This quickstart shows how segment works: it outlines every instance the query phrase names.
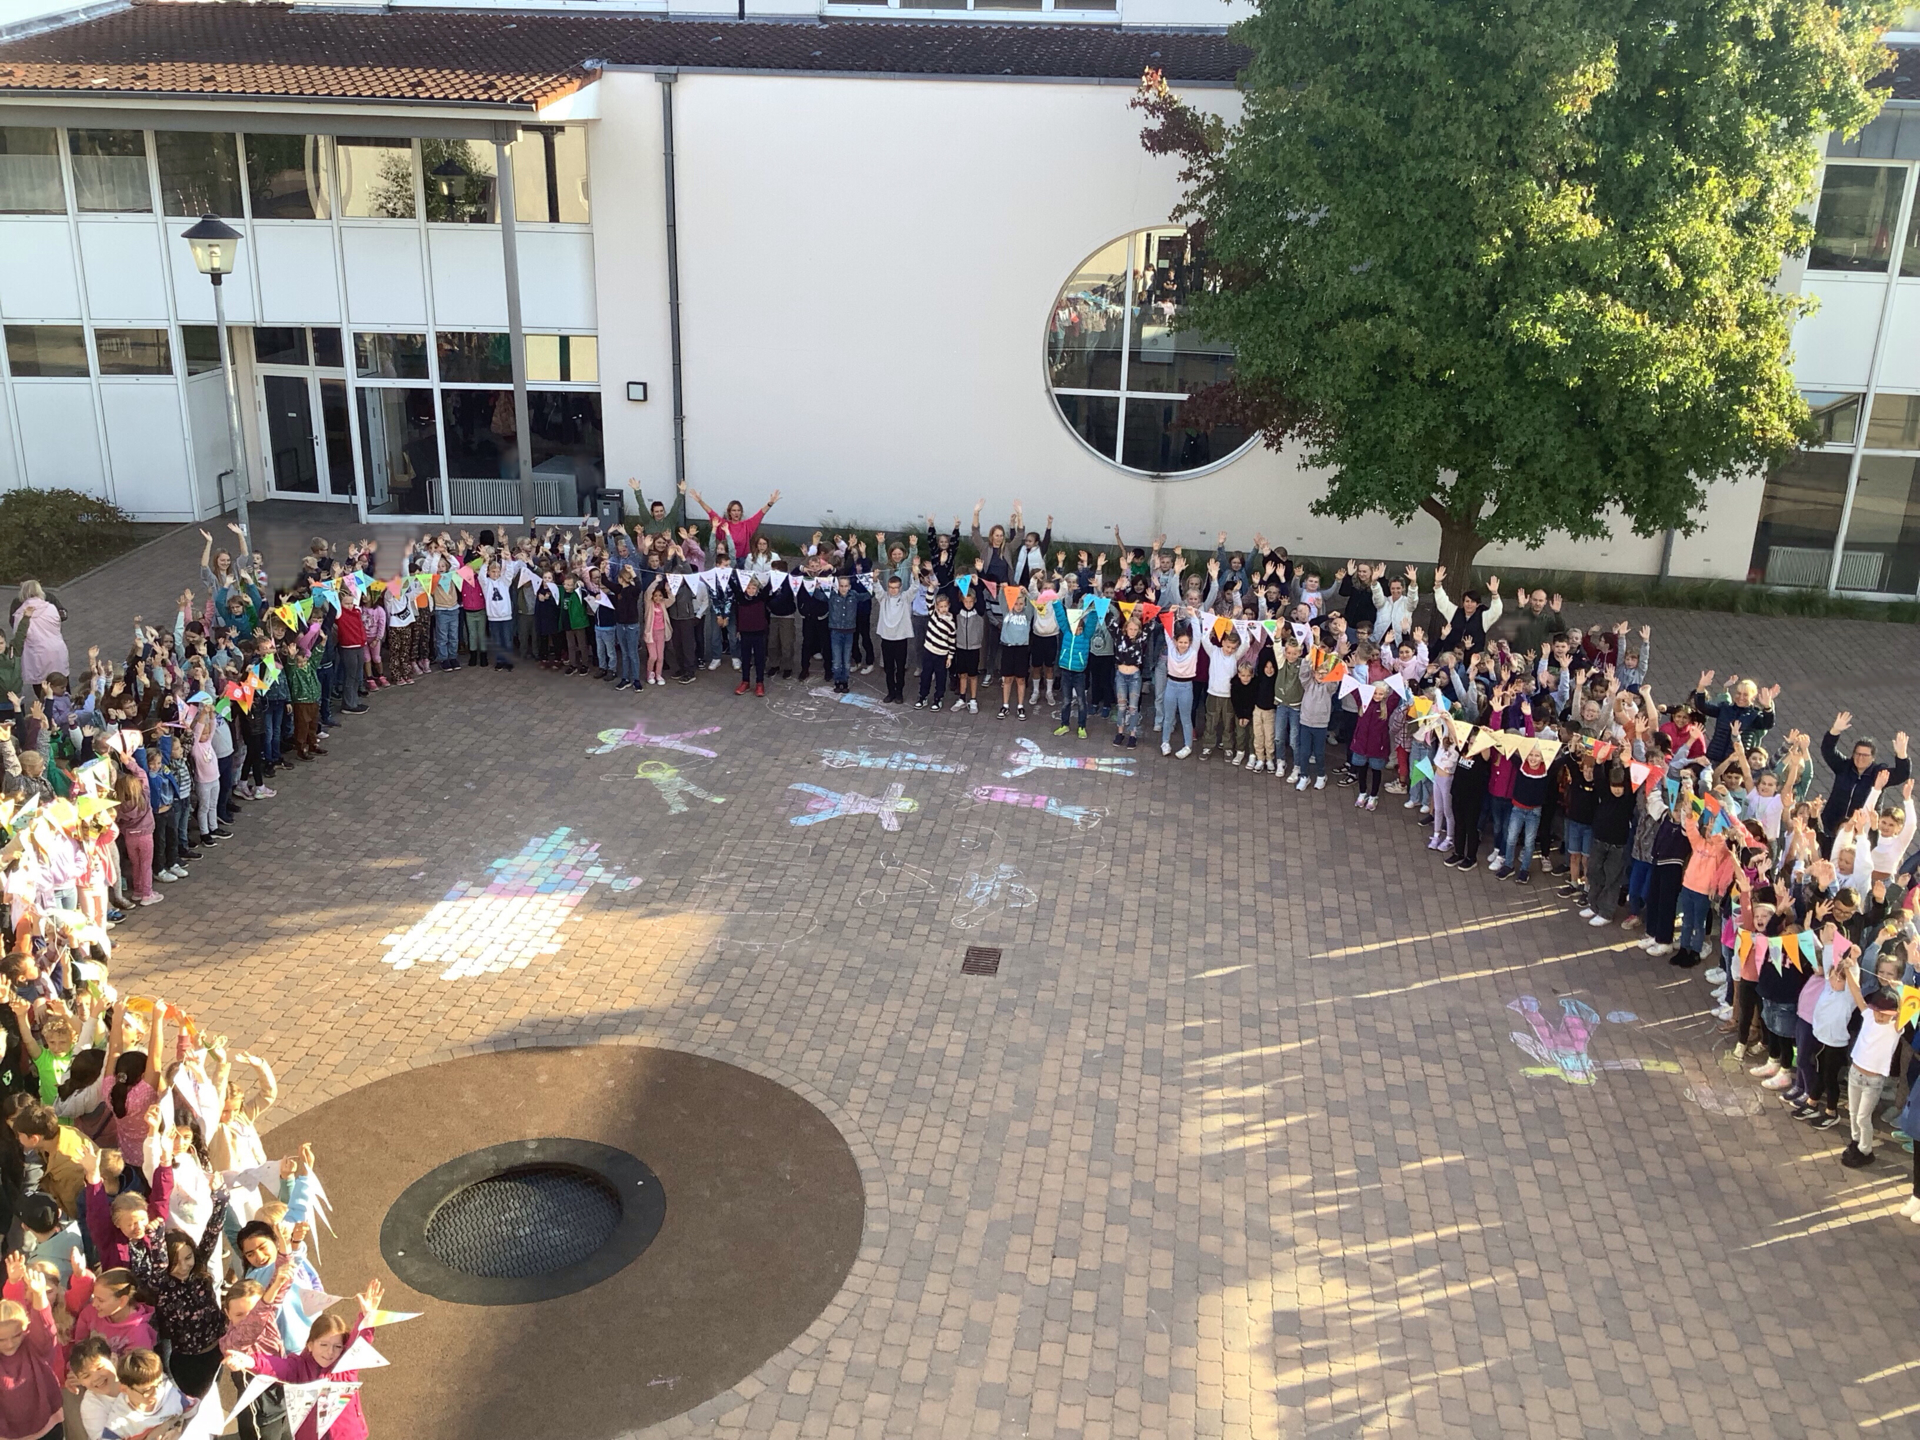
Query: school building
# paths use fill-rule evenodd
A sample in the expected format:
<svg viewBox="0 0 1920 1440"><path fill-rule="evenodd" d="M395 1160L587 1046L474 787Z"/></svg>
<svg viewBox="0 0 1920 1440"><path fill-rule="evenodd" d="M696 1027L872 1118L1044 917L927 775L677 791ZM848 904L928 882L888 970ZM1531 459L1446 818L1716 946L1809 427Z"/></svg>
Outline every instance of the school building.
<svg viewBox="0 0 1920 1440"><path fill-rule="evenodd" d="M1220 528L1314 553L1431 560L1436 526L1324 521L1306 513L1322 478L1232 428L1185 425L1186 393L1227 372L1233 356L1181 327L1182 297L1200 267L1175 223L1178 161L1146 155L1129 99L1150 66L1196 103L1231 114L1243 53L1224 33L1239 8L1213 0L754 0L716 16L712 0L376 6L0 0L0 483L98 492L144 519L201 519L230 507L234 492L333 500L348 514L466 523L576 517L606 487L666 494L681 472L713 502L783 491L780 521L889 527L1022 501L1065 536L1209 542ZM1812 251L1782 281L1821 300L1794 335L1796 371L1822 419L1822 442L1773 475L1716 482L1699 534L1488 551L1492 563L1731 578L1912 597L1920 582L1920 33L1905 32L1890 105L1858 139L1828 145ZM212 291L181 236L208 213L240 232L225 294L243 453L235 474ZM516 401L510 336L523 336L524 408Z"/></svg>

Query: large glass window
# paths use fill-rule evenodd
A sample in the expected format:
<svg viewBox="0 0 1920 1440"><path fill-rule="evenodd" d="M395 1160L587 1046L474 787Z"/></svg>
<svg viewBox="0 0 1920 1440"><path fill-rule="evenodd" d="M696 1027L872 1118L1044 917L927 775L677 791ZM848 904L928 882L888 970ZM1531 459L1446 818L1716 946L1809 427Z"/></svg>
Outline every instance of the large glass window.
<svg viewBox="0 0 1920 1440"><path fill-rule="evenodd" d="M491 143L453 139L425 139L421 142L426 218L430 221L468 223L495 223L499 219L495 154Z"/></svg>
<svg viewBox="0 0 1920 1440"><path fill-rule="evenodd" d="M1811 410L1816 434L1811 444L1853 447L1855 442L1863 396L1857 393L1808 391L1801 394Z"/></svg>
<svg viewBox="0 0 1920 1440"><path fill-rule="evenodd" d="M187 375L191 376L218 370L221 366L217 328L210 325L181 325L181 349Z"/></svg>
<svg viewBox="0 0 1920 1440"><path fill-rule="evenodd" d="M101 376L170 375L172 371L168 331L161 329L113 328L95 330L96 351Z"/></svg>
<svg viewBox="0 0 1920 1440"><path fill-rule="evenodd" d="M1884 272L1889 262L1907 169L1901 167L1829 164L1825 170L1809 261L1810 269L1822 270Z"/></svg>
<svg viewBox="0 0 1920 1440"><path fill-rule="evenodd" d="M247 134L244 138L247 178L252 213L255 219L330 219L326 169L326 150L321 136Z"/></svg>
<svg viewBox="0 0 1920 1440"><path fill-rule="evenodd" d="M446 390L441 394L447 449L450 498L455 515L487 516L519 513L521 505L517 434L511 390ZM578 514L582 498L605 485L600 396L595 392L529 391L529 441L535 485L534 506L539 514Z"/></svg>
<svg viewBox="0 0 1920 1440"><path fill-rule="evenodd" d="M1022 11L1080 12L1113 13L1118 7L1118 0L829 0L835 6L859 7L863 10L893 8L909 13L971 11L991 14Z"/></svg>
<svg viewBox="0 0 1920 1440"><path fill-rule="evenodd" d="M547 382L598 383L597 337L542 334L528 334L525 338L528 379L533 383Z"/></svg>
<svg viewBox="0 0 1920 1440"><path fill-rule="evenodd" d="M18 378L86 377L89 371L84 334L81 326L36 326L6 325L5 332L8 360L12 375Z"/></svg>
<svg viewBox="0 0 1920 1440"><path fill-rule="evenodd" d="M1903 277L1920 277L1920 202L1913 207L1902 253L1900 273Z"/></svg>
<svg viewBox="0 0 1920 1440"><path fill-rule="evenodd" d="M64 214L66 209L57 148L58 132L51 128L0 126L0 214Z"/></svg>
<svg viewBox="0 0 1920 1440"><path fill-rule="evenodd" d="M75 130L66 132L73 165L76 202L80 212L150 213L152 207L144 132L136 130Z"/></svg>
<svg viewBox="0 0 1920 1440"><path fill-rule="evenodd" d="M1192 423L1188 401L1193 392L1231 377L1235 365L1231 347L1202 337L1183 322L1189 297L1214 282L1196 243L1180 228L1138 231L1101 249L1080 266L1056 299L1048 332L1047 363L1057 405L1070 428L1102 457L1134 471L1152 474L1182 473L1230 458L1254 438L1242 426Z"/></svg>
<svg viewBox="0 0 1920 1440"><path fill-rule="evenodd" d="M590 216L585 129L581 127L526 126L510 150L515 191L516 221L527 223L588 223Z"/></svg>
<svg viewBox="0 0 1920 1440"><path fill-rule="evenodd" d="M441 380L450 383L512 384L509 336L504 332L439 332L436 338Z"/></svg>
<svg viewBox="0 0 1920 1440"><path fill-rule="evenodd" d="M256 363L305 367L309 362L306 329L298 326L284 327L257 326L253 330L252 335Z"/></svg>
<svg viewBox="0 0 1920 1440"><path fill-rule="evenodd" d="M197 216L208 214L225 217L242 216L238 152L235 135L209 132L155 131L154 141L164 214L176 216Z"/></svg>
<svg viewBox="0 0 1920 1440"><path fill-rule="evenodd" d="M420 333L378 333L356 332L354 337L356 372L361 378L428 379L426 336Z"/></svg>
<svg viewBox="0 0 1920 1440"><path fill-rule="evenodd" d="M1920 458L1869 455L1863 458L1854 495L1838 582L1841 589L1912 595L1920 588Z"/></svg>
<svg viewBox="0 0 1920 1440"><path fill-rule="evenodd" d="M362 461L367 487L367 505L370 512L393 514L431 514L440 512L437 489L440 473L434 397L429 389L361 387L356 389L361 432Z"/></svg>
<svg viewBox="0 0 1920 1440"><path fill-rule="evenodd" d="M341 137L337 142L339 179L344 217L412 218L416 215L412 144L407 140Z"/></svg>
<svg viewBox="0 0 1920 1440"><path fill-rule="evenodd" d="M1844 453L1805 451L1796 453L1770 475L1765 486L1748 579L1753 582L1777 585L1826 588L1845 498L1852 456Z"/></svg>
<svg viewBox="0 0 1920 1440"><path fill-rule="evenodd" d="M1864 444L1868 450L1895 450L1920 451L1920 395L1876 393Z"/></svg>

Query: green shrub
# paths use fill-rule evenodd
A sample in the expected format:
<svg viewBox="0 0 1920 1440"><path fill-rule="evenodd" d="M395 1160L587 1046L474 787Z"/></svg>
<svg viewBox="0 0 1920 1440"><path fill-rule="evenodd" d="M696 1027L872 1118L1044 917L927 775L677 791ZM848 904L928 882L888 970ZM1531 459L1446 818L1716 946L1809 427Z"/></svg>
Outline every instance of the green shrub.
<svg viewBox="0 0 1920 1440"><path fill-rule="evenodd" d="M0 494L0 583L12 584L29 577L56 584L71 578L136 544L141 534L128 514L108 501L72 490L15 489Z"/></svg>

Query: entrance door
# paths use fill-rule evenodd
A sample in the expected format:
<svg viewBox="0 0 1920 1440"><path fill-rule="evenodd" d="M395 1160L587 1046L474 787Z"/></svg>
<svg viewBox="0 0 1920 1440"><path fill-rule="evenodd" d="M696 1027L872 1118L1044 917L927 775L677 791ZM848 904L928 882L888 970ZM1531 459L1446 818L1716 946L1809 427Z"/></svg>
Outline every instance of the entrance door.
<svg viewBox="0 0 1920 1440"><path fill-rule="evenodd" d="M318 381L325 453L330 493L336 498L350 500L354 497L355 473L346 381L342 379L322 378Z"/></svg>
<svg viewBox="0 0 1920 1440"><path fill-rule="evenodd" d="M274 487L280 493L318 495L320 488L320 448L314 428L309 378L304 376L270 374L261 376Z"/></svg>

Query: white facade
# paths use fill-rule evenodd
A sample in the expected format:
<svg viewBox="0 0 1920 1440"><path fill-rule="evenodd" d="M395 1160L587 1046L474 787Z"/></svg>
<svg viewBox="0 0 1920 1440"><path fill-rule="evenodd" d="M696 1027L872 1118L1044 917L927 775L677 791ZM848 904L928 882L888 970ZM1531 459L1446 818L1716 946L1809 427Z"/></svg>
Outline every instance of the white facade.
<svg viewBox="0 0 1920 1440"><path fill-rule="evenodd" d="M1324 478L1259 445L1186 474L1146 476L1101 458L1067 425L1049 385L1047 335L1062 288L1087 258L1127 234L1165 225L1178 196L1177 161L1145 154L1131 82L680 72L669 87L653 70L613 68L539 117L585 153L567 172L580 200L559 220L527 210L541 170L516 164L522 322L544 369L531 382L571 429L534 459L543 516L573 515L584 491L637 478L650 497L670 491L675 468L662 97L673 101L687 477L710 500L758 503L778 487L785 524L896 528L966 515L979 498L1000 518L1016 498L1066 539L1208 543L1223 528L1243 543L1256 530L1297 552L1432 561L1439 539L1431 520L1331 522L1308 513ZM443 218L433 172L457 134L477 135L471 109L271 106L273 134L310 129L309 179L325 215L292 219L264 213L248 182L230 220L244 235L227 298L240 375L251 493L332 497L373 512L508 520L520 505L500 438L512 419L503 375L460 370L508 321L500 225ZM177 110L134 109L150 210L112 214L80 208L74 141L56 147L62 214L0 214L1 484L65 485L101 493L148 519L195 519L219 512L230 490L220 375L207 361L212 294L178 236L194 216L170 215L161 138L172 124L224 135L242 181L265 106L219 101ZM1920 276L1901 278L1897 244L1881 272L1787 272L1822 302L1795 337L1797 372L1809 391L1920 395ZM1672 542L1672 574L1745 579L1774 485L1755 477L1714 483L1701 532ZM1841 588L1912 591L1887 456L1867 453L1865 424L1848 448L1841 491L1866 495L1855 525L1887 558L1841 564ZM1486 552L1486 564L1655 573L1665 543L1623 533L1611 540ZM370 159L342 148L350 136L401 136L412 214L365 214ZM84 373L22 374L14 330L82 333ZM1 125L99 125L103 101L79 94L0 114ZM170 374L110 374L100 345L131 346L156 331L167 337ZM1195 21L1198 0L1125 0L1124 20ZM1905 199L1889 226L1909 226L1917 154L1870 162L1899 173ZM303 407L311 455L289 456L287 406ZM1196 103L1233 107L1232 89L1179 86ZM1797 554L1772 579L1806 583L1817 560ZM466 169L490 167L492 144L469 141ZM1812 551L1818 541L1789 535L1781 550ZM553 365L562 336L572 360L564 377ZM523 131L516 155L544 143Z"/></svg>

